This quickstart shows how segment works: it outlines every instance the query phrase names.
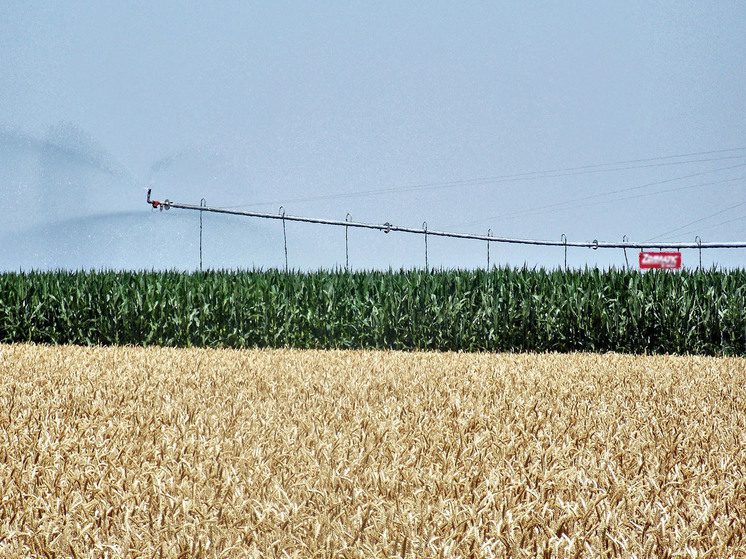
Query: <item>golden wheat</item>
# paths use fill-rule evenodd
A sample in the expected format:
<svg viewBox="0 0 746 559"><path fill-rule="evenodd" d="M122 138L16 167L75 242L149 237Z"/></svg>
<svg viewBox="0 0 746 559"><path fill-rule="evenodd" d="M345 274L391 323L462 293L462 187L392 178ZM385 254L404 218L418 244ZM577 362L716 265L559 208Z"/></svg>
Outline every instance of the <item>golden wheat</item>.
<svg viewBox="0 0 746 559"><path fill-rule="evenodd" d="M328 351L247 351L11 346L0 347L0 556L143 557L746 557L746 360L691 357L637 357L617 355L512 355Z"/></svg>

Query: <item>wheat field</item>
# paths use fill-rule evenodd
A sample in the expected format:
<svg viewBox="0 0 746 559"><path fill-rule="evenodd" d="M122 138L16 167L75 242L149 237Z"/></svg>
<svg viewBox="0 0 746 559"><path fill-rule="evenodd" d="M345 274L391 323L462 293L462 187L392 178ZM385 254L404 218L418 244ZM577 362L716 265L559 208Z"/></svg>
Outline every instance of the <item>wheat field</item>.
<svg viewBox="0 0 746 559"><path fill-rule="evenodd" d="M529 355L340 351L99 348L4 345L0 355L0 557L746 557L746 359L724 358L567 354Z"/></svg>

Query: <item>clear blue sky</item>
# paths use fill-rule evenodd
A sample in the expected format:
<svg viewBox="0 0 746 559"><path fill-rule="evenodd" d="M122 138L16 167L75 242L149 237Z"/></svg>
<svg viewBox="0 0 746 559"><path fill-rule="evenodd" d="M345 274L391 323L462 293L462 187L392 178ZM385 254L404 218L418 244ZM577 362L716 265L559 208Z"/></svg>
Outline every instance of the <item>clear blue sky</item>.
<svg viewBox="0 0 746 559"><path fill-rule="evenodd" d="M599 240L645 240L673 231L661 240L746 241L746 148L746 118L746 5L736 2L439 3L288 2L238 3L35 3L6 1L0 4L0 196L8 216L0 226L0 269L65 267L192 268L197 264L197 215L153 212L144 205L146 187L152 184L156 197L221 206L240 205L275 213L283 203L288 213L343 219L348 211L356 220L452 230L546 239ZM212 267L282 266L282 227L276 222L205 217L205 264ZM422 238L350 231L350 257L353 267L408 267L422 264ZM289 224L288 248L291 267L316 268L344 264L344 231ZM484 244L430 239L430 265L474 267L485 264ZM493 261L509 265L554 266L562 262L562 250L493 246ZM588 169L581 173L545 173L514 180L494 179L506 175L729 149L734 151ZM622 252L570 250L570 265L623 265ZM746 267L746 250L706 253L704 263ZM306 198L390 188L386 193L312 200ZM406 189L432 183L452 183L444 188ZM696 265L696 254L686 252L685 265Z"/></svg>

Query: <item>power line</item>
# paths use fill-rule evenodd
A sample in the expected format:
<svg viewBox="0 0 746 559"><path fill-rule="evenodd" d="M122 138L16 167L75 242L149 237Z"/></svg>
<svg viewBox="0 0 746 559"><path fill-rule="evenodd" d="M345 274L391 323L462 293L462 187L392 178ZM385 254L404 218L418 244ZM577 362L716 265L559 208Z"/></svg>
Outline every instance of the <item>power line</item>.
<svg viewBox="0 0 746 559"><path fill-rule="evenodd" d="M542 213L546 210L561 210L576 206L576 203L605 197L617 194L639 190L653 186L657 186L668 183L722 171L726 171L738 168L746 167L746 163L713 169L695 173L647 183L606 192L598 193L566 200L559 202L498 215L467 222L461 222L452 226L464 226L517 217ZM711 185L716 183L705 183L700 185L694 185L691 187Z"/></svg>
<svg viewBox="0 0 746 559"><path fill-rule="evenodd" d="M707 230L719 227L727 224L746 220L746 214L714 224L704 227L699 230Z"/></svg>
<svg viewBox="0 0 746 559"><path fill-rule="evenodd" d="M746 221L746 214L740 216L710 225L704 227L700 227L695 229L690 229L679 234L690 234L699 233L703 231L714 229L718 227L739 221Z"/></svg>
<svg viewBox="0 0 746 559"><path fill-rule="evenodd" d="M531 211L529 215L538 215L547 213L572 209L594 207L599 204L609 204L660 195L673 193L701 187L723 184L738 181L746 181L746 175L738 177L716 181L701 183L651 192L618 198L610 200L606 200L582 204L574 204L573 206L550 210L543 210ZM504 221L517 219L529 214L529 211L524 214L500 218Z"/></svg>
<svg viewBox="0 0 746 559"><path fill-rule="evenodd" d="M608 200L599 201L583 204L574 204L561 207L554 207L551 209L541 209L541 207L531 211L531 209L504 215L505 216L498 216L499 220L506 221L522 218L528 215L539 215L573 209L594 207L600 204L608 204L654 196L673 193L708 186L718 185L741 180L746 182L746 176L741 176L724 180L701 183L640 194ZM449 225L446 227L459 226L463 226L475 223L479 223L483 220L469 222Z"/></svg>
<svg viewBox="0 0 746 559"><path fill-rule="evenodd" d="M694 220L683 225L652 237L646 240L646 242L656 240L656 239L668 236L672 233L678 232L687 228L693 225L730 211L739 207L746 206L746 201L741 203L733 205L698 219Z"/></svg>
<svg viewBox="0 0 746 559"><path fill-rule="evenodd" d="M420 184L384 187L361 191L345 192L304 197L278 199L270 201L246 203L224 206L228 208L244 208L283 204L346 199L396 193L405 193L414 191L448 189L464 186L474 186L489 184L578 176L587 174L615 172L648 168L681 165L738 159L745 158L746 154L722 157L619 167L617 166L631 163L648 162L669 159L746 150L746 148L732 148L732 149L701 152L688 154L664 156L653 158L596 164L539 171L532 171L513 174L482 177L449 181L421 183ZM618 167L605 168L614 165Z"/></svg>

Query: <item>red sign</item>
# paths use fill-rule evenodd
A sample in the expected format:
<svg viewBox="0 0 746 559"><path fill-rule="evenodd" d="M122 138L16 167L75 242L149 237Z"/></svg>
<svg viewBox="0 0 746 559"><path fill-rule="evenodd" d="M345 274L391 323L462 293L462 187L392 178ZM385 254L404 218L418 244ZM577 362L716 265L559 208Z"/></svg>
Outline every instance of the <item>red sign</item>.
<svg viewBox="0 0 746 559"><path fill-rule="evenodd" d="M682 257L681 252L640 252L639 257L639 265L640 269L680 269L682 266Z"/></svg>

